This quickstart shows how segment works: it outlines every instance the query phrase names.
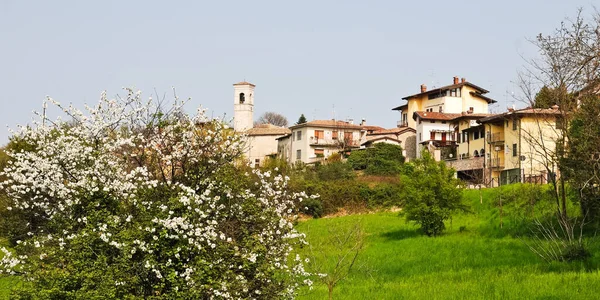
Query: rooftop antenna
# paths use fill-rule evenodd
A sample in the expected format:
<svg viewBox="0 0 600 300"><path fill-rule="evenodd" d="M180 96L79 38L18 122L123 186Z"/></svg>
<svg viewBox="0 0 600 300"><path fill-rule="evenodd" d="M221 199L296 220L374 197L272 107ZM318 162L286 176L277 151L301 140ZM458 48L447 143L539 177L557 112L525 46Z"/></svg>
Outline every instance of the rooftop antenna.
<svg viewBox="0 0 600 300"><path fill-rule="evenodd" d="M433 68L431 69L430 70L431 85L431 89L437 88L436 87L435 76L435 72Z"/></svg>

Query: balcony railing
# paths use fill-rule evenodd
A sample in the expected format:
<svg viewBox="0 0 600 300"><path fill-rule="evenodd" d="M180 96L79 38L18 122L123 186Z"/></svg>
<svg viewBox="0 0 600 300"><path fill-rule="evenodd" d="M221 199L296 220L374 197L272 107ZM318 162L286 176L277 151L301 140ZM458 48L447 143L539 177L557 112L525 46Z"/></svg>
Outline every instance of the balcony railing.
<svg viewBox="0 0 600 300"><path fill-rule="evenodd" d="M487 142L490 143L495 143L504 142L504 134L502 133L491 133L493 134L488 133L486 137L487 137Z"/></svg>
<svg viewBox="0 0 600 300"><path fill-rule="evenodd" d="M359 146L360 144L360 140L356 140L352 139L353 140L337 139L327 139L323 138L311 137L309 143L312 146L332 146L341 148L344 146Z"/></svg>
<svg viewBox="0 0 600 300"><path fill-rule="evenodd" d="M494 168L503 168L504 166L504 159L502 158L491 158L488 162L489 167Z"/></svg>
<svg viewBox="0 0 600 300"><path fill-rule="evenodd" d="M408 126L408 122L406 121L397 121L397 127L406 127Z"/></svg>

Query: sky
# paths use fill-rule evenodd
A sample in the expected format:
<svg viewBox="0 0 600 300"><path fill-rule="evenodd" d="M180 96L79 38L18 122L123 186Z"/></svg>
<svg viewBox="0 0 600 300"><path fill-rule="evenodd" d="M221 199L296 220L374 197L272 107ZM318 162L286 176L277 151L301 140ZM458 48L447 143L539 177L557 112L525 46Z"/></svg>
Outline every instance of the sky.
<svg viewBox="0 0 600 300"><path fill-rule="evenodd" d="M367 124L391 128L401 116L391 108L405 103L401 97L418 93L420 84L435 87L451 84L453 76L465 77L469 81L490 91L489 96L499 101L491 110L502 111L514 102L517 74L525 65L525 59L537 57L536 49L528 42L540 33L551 33L565 18L574 17L580 6L591 15L593 2L575 0L477 1L218 1L35 1L0 0L0 146L8 141L11 128L30 122L46 96L79 107L96 104L103 90L112 96L124 94L123 87L135 87L146 97L156 94L171 101L173 87L180 98L191 98L185 109L192 114L199 105L209 109L210 116L233 118L233 83L245 80L255 84L255 120L266 111L281 113L293 124L302 113L309 119L366 119Z"/></svg>

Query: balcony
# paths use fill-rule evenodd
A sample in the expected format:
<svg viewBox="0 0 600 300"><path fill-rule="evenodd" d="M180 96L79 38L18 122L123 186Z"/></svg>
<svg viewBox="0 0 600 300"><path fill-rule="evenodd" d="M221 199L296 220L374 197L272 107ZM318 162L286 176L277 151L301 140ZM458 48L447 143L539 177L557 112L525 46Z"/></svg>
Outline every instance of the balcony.
<svg viewBox="0 0 600 300"><path fill-rule="evenodd" d="M491 168L501 169L504 168L504 158L493 158L488 160L488 166Z"/></svg>
<svg viewBox="0 0 600 300"><path fill-rule="evenodd" d="M346 140L342 139L329 139L313 137L310 137L309 144L312 146L334 147L343 148L341 147L347 146L356 147L360 146L360 141L351 139Z"/></svg>
<svg viewBox="0 0 600 300"><path fill-rule="evenodd" d="M406 121L397 121L397 127L406 127L408 126L408 122Z"/></svg>
<svg viewBox="0 0 600 300"><path fill-rule="evenodd" d="M500 132L496 132L498 133L491 133L493 134L488 133L486 136L486 137L488 144L504 143L504 134Z"/></svg>

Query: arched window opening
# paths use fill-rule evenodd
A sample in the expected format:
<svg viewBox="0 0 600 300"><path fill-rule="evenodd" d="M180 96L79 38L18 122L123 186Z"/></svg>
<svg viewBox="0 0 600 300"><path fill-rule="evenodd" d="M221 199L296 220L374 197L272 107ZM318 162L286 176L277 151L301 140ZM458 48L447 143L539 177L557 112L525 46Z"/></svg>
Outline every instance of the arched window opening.
<svg viewBox="0 0 600 300"><path fill-rule="evenodd" d="M480 156L483 156L481 157L485 156L485 149L481 149L480 152Z"/></svg>
<svg viewBox="0 0 600 300"><path fill-rule="evenodd" d="M240 105L241 103L242 105L245 101L245 97L244 93L240 93L239 98Z"/></svg>
<svg viewBox="0 0 600 300"><path fill-rule="evenodd" d="M479 157L479 154L477 150L475 150L473 155L475 156L473 157Z"/></svg>

